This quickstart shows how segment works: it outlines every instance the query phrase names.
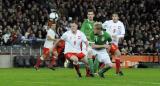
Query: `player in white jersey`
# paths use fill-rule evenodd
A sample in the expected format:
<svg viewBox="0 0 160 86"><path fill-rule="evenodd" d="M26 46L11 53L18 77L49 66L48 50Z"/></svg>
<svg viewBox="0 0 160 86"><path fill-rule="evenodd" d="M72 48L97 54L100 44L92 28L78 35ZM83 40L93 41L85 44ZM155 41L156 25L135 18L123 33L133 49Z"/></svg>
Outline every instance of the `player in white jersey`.
<svg viewBox="0 0 160 86"><path fill-rule="evenodd" d="M50 53L52 53L53 56L52 56L50 64L49 63L48 67L54 70L53 64L54 65L55 65L56 55L57 57L57 53L58 52L54 51L53 46L54 40L55 42L55 38L56 32L55 34L56 23L52 23L51 27L47 30L47 33L44 45L43 50L42 56L38 57L37 60L37 61L34 67L37 71L38 70L40 65L42 61L51 59L48 57L50 57Z"/></svg>
<svg viewBox="0 0 160 86"><path fill-rule="evenodd" d="M79 77L82 77L79 69L79 63L78 63L79 61L83 62L86 66L86 74L89 74L89 68L87 58L85 57L87 53L87 49L83 49L82 51L82 43L85 43L86 46L88 46L88 42L86 37L83 32L82 32L78 30L77 31L78 26L75 22L71 22L71 29L63 34L60 39L55 42L55 46L54 46L55 48L60 40L64 40L65 42L65 48L64 50L65 58L69 60L73 61L73 64L77 73Z"/></svg>
<svg viewBox="0 0 160 86"><path fill-rule="evenodd" d="M112 13L112 20L106 21L103 23L103 28L107 30L106 31L110 34L112 38L112 42L110 43L112 43L109 50L111 54L115 55L115 59L116 69L116 74L123 75L122 70L121 72L120 61L121 53L119 49L118 48L118 44L120 39L121 41L124 37L125 33L125 29L124 24L120 21L119 20L118 14L114 13L113 15Z"/></svg>

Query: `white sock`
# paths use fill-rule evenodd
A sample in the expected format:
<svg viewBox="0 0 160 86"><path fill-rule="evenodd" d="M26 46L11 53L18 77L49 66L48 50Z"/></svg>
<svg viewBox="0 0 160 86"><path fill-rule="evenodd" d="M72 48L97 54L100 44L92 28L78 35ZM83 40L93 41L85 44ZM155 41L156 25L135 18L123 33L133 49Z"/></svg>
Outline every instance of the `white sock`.
<svg viewBox="0 0 160 86"><path fill-rule="evenodd" d="M41 56L40 59L43 60L44 60L43 56Z"/></svg>

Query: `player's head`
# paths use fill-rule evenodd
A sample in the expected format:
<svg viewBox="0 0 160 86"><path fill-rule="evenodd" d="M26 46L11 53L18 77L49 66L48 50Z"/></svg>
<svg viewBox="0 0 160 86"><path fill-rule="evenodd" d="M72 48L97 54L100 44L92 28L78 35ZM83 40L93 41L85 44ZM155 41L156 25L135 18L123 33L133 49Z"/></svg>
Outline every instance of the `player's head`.
<svg viewBox="0 0 160 86"><path fill-rule="evenodd" d="M116 23L119 19L119 17L117 13L113 13L112 16L113 23L114 21Z"/></svg>
<svg viewBox="0 0 160 86"><path fill-rule="evenodd" d="M78 28L78 24L74 21L73 20L70 24L71 30L73 33L77 33L76 32Z"/></svg>
<svg viewBox="0 0 160 86"><path fill-rule="evenodd" d="M51 25L51 29L55 30L56 28L56 23L52 23Z"/></svg>
<svg viewBox="0 0 160 86"><path fill-rule="evenodd" d="M100 22L95 22L94 25L93 29L94 27L94 34L97 35L101 34L102 28L102 23Z"/></svg>
<svg viewBox="0 0 160 86"><path fill-rule="evenodd" d="M56 26L56 23L58 19L58 15L57 12L53 12L49 14L49 18L48 25L50 28L54 28L55 30Z"/></svg>
<svg viewBox="0 0 160 86"><path fill-rule="evenodd" d="M87 16L90 21L93 21L93 19L95 15L94 16L94 11L92 9L88 9Z"/></svg>

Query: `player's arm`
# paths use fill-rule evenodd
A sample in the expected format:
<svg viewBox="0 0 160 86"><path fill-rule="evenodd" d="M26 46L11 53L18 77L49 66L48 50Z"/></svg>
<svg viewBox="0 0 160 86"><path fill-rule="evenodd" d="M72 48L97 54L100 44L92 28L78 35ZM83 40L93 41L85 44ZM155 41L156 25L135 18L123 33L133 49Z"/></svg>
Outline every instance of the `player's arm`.
<svg viewBox="0 0 160 86"><path fill-rule="evenodd" d="M85 32L85 21L84 21L81 26L81 29L80 29L84 34Z"/></svg>
<svg viewBox="0 0 160 86"><path fill-rule="evenodd" d="M57 44L63 39L56 39L56 41L54 43L53 48L55 48L59 45Z"/></svg>
<svg viewBox="0 0 160 86"><path fill-rule="evenodd" d="M112 40L111 36L107 33L105 35L106 44L100 45L94 45L91 47L98 48L108 48L110 44L111 40L112 42ZM108 41L109 43L107 43Z"/></svg>
<svg viewBox="0 0 160 86"><path fill-rule="evenodd" d="M120 34L117 36L120 38L124 38L125 32L125 28L123 22L121 25Z"/></svg>
<svg viewBox="0 0 160 86"><path fill-rule="evenodd" d="M89 46L87 38L84 33L82 33L82 40L85 44L88 48L88 44Z"/></svg>
<svg viewBox="0 0 160 86"><path fill-rule="evenodd" d="M125 28L123 22L121 25L120 34L116 37L118 37L120 42L122 42L124 38L125 32Z"/></svg>
<svg viewBox="0 0 160 86"><path fill-rule="evenodd" d="M47 36L47 40L55 41L57 40L49 35Z"/></svg>
<svg viewBox="0 0 160 86"><path fill-rule="evenodd" d="M93 49L94 47L95 49L98 48L106 48L108 46L106 44L102 45L99 45L95 44L94 35L93 31L90 35L90 43Z"/></svg>
<svg viewBox="0 0 160 86"><path fill-rule="evenodd" d="M108 21L106 21L102 24L102 28L106 30L108 33Z"/></svg>
<svg viewBox="0 0 160 86"><path fill-rule="evenodd" d="M56 48L57 47L59 42L63 40L65 41L67 38L67 36L66 31L61 37L60 39L56 39L55 44L54 42L53 48Z"/></svg>
<svg viewBox="0 0 160 86"><path fill-rule="evenodd" d="M110 34L106 32L106 36L105 34L106 38L105 36L107 42L109 42L109 44L112 40L112 38Z"/></svg>
<svg viewBox="0 0 160 86"><path fill-rule="evenodd" d="M107 44L101 45L92 44L92 48L96 48L94 49L99 48L108 48L109 46Z"/></svg>
<svg viewBox="0 0 160 86"><path fill-rule="evenodd" d="M88 46L89 44L87 38L83 32L82 35L82 50L85 50L83 49L88 50ZM85 46L84 47L84 45L85 45Z"/></svg>
<svg viewBox="0 0 160 86"><path fill-rule="evenodd" d="M109 46L107 43L102 45L98 45L98 44L93 43L91 44L92 48L96 48L94 49L98 48L96 49L101 48L108 48Z"/></svg>

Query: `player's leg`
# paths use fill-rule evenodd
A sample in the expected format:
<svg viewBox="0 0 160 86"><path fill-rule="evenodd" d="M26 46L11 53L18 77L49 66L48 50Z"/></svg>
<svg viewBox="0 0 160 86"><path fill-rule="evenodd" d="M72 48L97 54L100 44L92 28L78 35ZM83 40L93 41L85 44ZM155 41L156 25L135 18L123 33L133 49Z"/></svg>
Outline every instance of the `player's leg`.
<svg viewBox="0 0 160 86"><path fill-rule="evenodd" d="M117 49L114 54L115 56L115 60L116 66L115 64L116 68L116 74L123 75L123 72L122 72L120 64L121 64L120 57L121 57L121 53L119 49Z"/></svg>
<svg viewBox="0 0 160 86"><path fill-rule="evenodd" d="M93 57L93 55L94 57L93 52L92 49L88 50L88 62L91 74L94 74L94 68Z"/></svg>
<svg viewBox="0 0 160 86"><path fill-rule="evenodd" d="M73 56L70 58L73 62L74 67L79 77L82 77L80 72L80 68L78 62L78 58L75 56Z"/></svg>
<svg viewBox="0 0 160 86"><path fill-rule="evenodd" d="M108 70L112 68L111 64L104 64L104 66L100 68L100 69L98 73L100 77L105 78L104 75L104 73L108 71Z"/></svg>
<svg viewBox="0 0 160 86"><path fill-rule="evenodd" d="M112 44L110 50L110 51L115 57L115 64L116 70L116 74L123 75L122 71L121 70L120 61L121 53L119 49L117 48L119 47L114 44Z"/></svg>
<svg viewBox="0 0 160 86"><path fill-rule="evenodd" d="M97 72L99 68L99 62L97 58L95 58L94 61L94 73L98 73Z"/></svg>
<svg viewBox="0 0 160 86"><path fill-rule="evenodd" d="M65 68L69 67L70 61L67 59L65 59L64 66Z"/></svg>
<svg viewBox="0 0 160 86"><path fill-rule="evenodd" d="M89 63L88 65L88 60L85 54L81 52L81 53L76 54L79 60L80 61L84 63L86 68L86 76L88 77L92 76L93 78L93 76L90 72Z"/></svg>
<svg viewBox="0 0 160 86"><path fill-rule="evenodd" d="M94 77L94 76L95 75L91 74L90 67L88 63L88 60L86 56L85 57L80 60L80 61L84 63L86 68L86 77L91 77L89 76Z"/></svg>
<svg viewBox="0 0 160 86"><path fill-rule="evenodd" d="M99 54L99 61L103 63L104 64L101 68L100 66L100 69L98 73L100 77L104 78L104 73L108 71L108 70L112 68L112 63L109 56L107 52L103 51L100 53Z"/></svg>
<svg viewBox="0 0 160 86"><path fill-rule="evenodd" d="M78 58L75 54L71 53L66 53L65 56L66 58L74 62L73 63L73 64L76 71L79 77L82 77L80 71L79 65L78 62Z"/></svg>
<svg viewBox="0 0 160 86"><path fill-rule="evenodd" d="M48 66L49 68L53 68L54 65L56 65L56 61L58 56L57 50L56 49L52 49L54 50L50 52L52 52L52 55L50 63Z"/></svg>
<svg viewBox="0 0 160 86"><path fill-rule="evenodd" d="M38 70L41 63L43 61L49 56L49 52L50 52L48 48L43 48L43 54L39 57L37 59L36 63L34 67L37 71Z"/></svg>

